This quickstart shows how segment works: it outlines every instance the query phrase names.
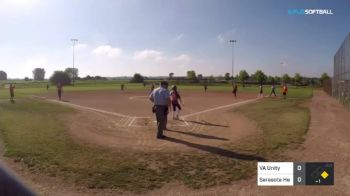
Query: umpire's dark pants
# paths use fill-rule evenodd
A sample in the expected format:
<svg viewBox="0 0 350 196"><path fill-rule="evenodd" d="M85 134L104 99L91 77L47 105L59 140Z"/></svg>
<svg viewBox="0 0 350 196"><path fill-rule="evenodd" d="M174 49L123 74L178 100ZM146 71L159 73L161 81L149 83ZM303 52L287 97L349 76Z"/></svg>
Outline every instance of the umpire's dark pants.
<svg viewBox="0 0 350 196"><path fill-rule="evenodd" d="M61 100L62 90L59 90L57 91L58 93L59 100Z"/></svg>
<svg viewBox="0 0 350 196"><path fill-rule="evenodd" d="M163 130L167 129L166 128L167 121L168 107L169 106L160 105L156 105L155 110L156 108L155 114L156 112L157 126L157 138L159 138L163 137Z"/></svg>

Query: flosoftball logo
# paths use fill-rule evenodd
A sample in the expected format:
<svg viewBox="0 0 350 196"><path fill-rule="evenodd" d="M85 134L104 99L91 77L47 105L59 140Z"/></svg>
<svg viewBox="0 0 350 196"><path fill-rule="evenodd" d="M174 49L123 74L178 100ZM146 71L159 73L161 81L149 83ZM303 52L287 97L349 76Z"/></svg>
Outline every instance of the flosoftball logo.
<svg viewBox="0 0 350 196"><path fill-rule="evenodd" d="M289 9L288 12L289 15L333 15L333 11L330 9Z"/></svg>

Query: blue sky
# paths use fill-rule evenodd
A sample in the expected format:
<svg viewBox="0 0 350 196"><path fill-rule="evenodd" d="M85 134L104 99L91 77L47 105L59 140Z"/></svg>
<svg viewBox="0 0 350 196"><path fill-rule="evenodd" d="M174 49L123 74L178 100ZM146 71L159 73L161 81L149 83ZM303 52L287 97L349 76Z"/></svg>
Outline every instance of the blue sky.
<svg viewBox="0 0 350 196"><path fill-rule="evenodd" d="M305 76L318 76L323 72L333 73L333 56L350 30L350 0L284 0L172 0L29 0L0 0L0 70L5 70L10 78L32 77L31 71L36 67L44 67L47 72L46 77L50 76L54 70L61 70L72 65L72 55L71 38L79 38L79 43L76 49L76 65L79 69L80 75L129 76L136 72L147 76L156 75L166 75L173 71L177 76L185 74L187 70L195 70L197 74L210 75L222 75L227 72L231 72L231 49L228 41L236 38L235 53L235 73L242 69L247 70L250 74L261 68L266 74L279 75L286 73L293 75L298 72ZM288 15L288 9L331 9L334 15Z"/></svg>

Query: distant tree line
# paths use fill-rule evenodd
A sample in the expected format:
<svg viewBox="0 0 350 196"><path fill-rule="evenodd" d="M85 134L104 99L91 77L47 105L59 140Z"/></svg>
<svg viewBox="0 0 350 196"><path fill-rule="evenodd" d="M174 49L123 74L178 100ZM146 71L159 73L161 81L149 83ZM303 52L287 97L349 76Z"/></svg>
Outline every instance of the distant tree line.
<svg viewBox="0 0 350 196"><path fill-rule="evenodd" d="M295 75L291 76L287 74L283 74L282 76L270 76L265 74L262 70L258 70L254 73L250 75L248 73L245 69L238 72L240 73L233 78L230 73L226 73L222 76L216 76L216 77L212 75L205 77L201 74L197 75L194 70L188 70L185 78L180 78L183 80L187 80L187 82L194 83L227 83L233 80L240 83L244 86L248 83L251 84L280 84L284 83L291 84L296 86L315 85L317 84L321 86L323 81L330 78L327 73L323 73L320 79L316 78L310 78L302 76L300 73L295 73ZM180 77L174 77L174 73L169 73L169 80L176 80Z"/></svg>
<svg viewBox="0 0 350 196"><path fill-rule="evenodd" d="M141 74L137 73L135 73L131 80L130 81L130 82L135 83L143 83L145 79Z"/></svg>
<svg viewBox="0 0 350 196"><path fill-rule="evenodd" d="M169 73L167 80L178 83L181 81L192 83L227 83L231 81L239 82L244 86L249 83L250 84L270 84L274 83L276 84L285 83L292 84L297 86L310 85L310 83L313 85L322 85L324 81L330 79L327 73L323 73L320 78L308 78L303 76L299 73L297 73L293 76L289 76L288 74L284 74L281 76L269 76L265 74L262 70L258 70L250 76L246 70L241 70L237 75L233 77L230 73L224 73L223 75L215 76L212 75L208 76L203 76L203 74L197 74L195 70L188 70L185 77L175 77L175 74L173 72ZM70 85L74 77L75 80L107 80L107 77L97 76L92 76L88 75L85 77L79 78L79 71L76 67L75 69L69 67L62 71L54 71L49 80L52 84L56 84L60 82L65 85ZM45 79L46 72L44 68L35 68L32 72L34 80L41 81ZM139 73L135 73L129 82L136 83L144 83L148 78L143 76ZM7 73L4 71L0 71L0 80L7 80ZM32 79L25 77L24 80L29 81Z"/></svg>
<svg viewBox="0 0 350 196"><path fill-rule="evenodd" d="M46 72L44 68L36 68L32 71L33 75L33 79L35 80L39 80L40 81L45 79L45 74Z"/></svg>
<svg viewBox="0 0 350 196"><path fill-rule="evenodd" d="M325 73L323 73L320 79L316 78L312 78L304 77L299 73L297 73L292 77L287 74L283 74L282 76L269 76L265 74L262 70L258 70L250 76L246 70L241 70L237 76L232 77L230 73L226 73L222 76L215 76L211 75L206 77L201 74L197 74L195 70L188 70L185 77L178 76L177 78L173 72L169 73L168 78L160 78L162 79L166 79L177 84L184 83L227 83L233 80L240 83L244 86L249 83L250 84L280 84L285 83L294 85L298 86L313 85L322 85L322 82L330 77ZM130 80L130 82L135 83L142 83L149 79L136 72Z"/></svg>
<svg viewBox="0 0 350 196"><path fill-rule="evenodd" d="M93 76L87 75L86 77L80 78L76 78L79 80L107 80L107 78L105 77L97 76Z"/></svg>

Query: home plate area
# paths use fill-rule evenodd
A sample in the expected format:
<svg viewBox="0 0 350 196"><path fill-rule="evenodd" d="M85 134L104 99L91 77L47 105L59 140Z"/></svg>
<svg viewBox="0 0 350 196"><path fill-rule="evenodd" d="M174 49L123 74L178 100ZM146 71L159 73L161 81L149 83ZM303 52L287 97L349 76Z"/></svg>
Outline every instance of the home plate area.
<svg viewBox="0 0 350 196"><path fill-rule="evenodd" d="M152 126L156 126L157 124L155 118L142 117L135 117L131 120L130 125L130 127L137 127ZM168 121L167 126L170 127L183 127L190 126L188 122L187 124L187 121L183 120L173 120L170 118L168 118Z"/></svg>

